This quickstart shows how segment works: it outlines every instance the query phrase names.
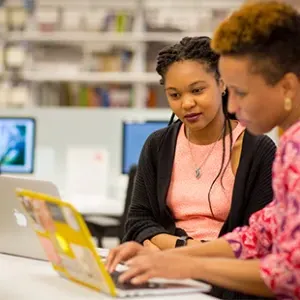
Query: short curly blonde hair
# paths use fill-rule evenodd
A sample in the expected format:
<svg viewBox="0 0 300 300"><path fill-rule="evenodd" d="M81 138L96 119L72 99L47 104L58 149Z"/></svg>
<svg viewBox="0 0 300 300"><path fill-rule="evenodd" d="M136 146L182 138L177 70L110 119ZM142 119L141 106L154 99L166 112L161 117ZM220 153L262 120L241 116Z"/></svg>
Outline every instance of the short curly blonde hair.
<svg viewBox="0 0 300 300"><path fill-rule="evenodd" d="M291 6L282 2L271 1L263 3L258 2L247 4L243 6L222 22L215 32L211 44L212 49L220 55L250 55L254 61L259 61L260 65L256 64L260 72L264 73L266 79L271 83L276 83L286 72L293 72L300 76L300 15L298 11Z"/></svg>

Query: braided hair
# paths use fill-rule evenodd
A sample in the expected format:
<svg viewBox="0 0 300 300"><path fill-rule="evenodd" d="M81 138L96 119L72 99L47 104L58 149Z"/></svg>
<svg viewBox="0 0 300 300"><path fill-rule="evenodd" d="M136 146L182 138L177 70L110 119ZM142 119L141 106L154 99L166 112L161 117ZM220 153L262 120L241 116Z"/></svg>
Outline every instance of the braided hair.
<svg viewBox="0 0 300 300"><path fill-rule="evenodd" d="M220 74L218 69L219 55L212 50L210 46L211 38L202 36L204 37L185 37L180 42L162 49L158 54L156 70L161 77L160 84L165 85L165 77L168 70L171 65L176 62L188 60L197 61L204 66L207 72L214 74L216 81L220 82ZM228 128L230 139L230 146L229 150L230 152L229 159L225 165L226 149L225 141L226 129L222 137L222 156L221 165L217 175L216 176L211 185L208 194L208 203L212 216L215 218L211 202L211 192L214 185L221 176L221 185L224 190L223 179L226 170L231 160L231 156L233 141L231 120L236 118L234 115L228 113L227 107L228 103L228 93L226 90L222 97L222 106L225 119L224 124L224 128ZM171 117L169 125L173 123L175 115L174 112Z"/></svg>

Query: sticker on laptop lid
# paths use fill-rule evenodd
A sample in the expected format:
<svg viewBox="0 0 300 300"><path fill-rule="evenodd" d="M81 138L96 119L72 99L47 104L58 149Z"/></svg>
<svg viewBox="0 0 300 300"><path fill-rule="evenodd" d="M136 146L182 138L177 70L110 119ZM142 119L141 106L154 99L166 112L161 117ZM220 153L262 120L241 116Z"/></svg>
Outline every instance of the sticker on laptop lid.
<svg viewBox="0 0 300 300"><path fill-rule="evenodd" d="M65 255L62 255L61 257L63 266L66 270L69 275L75 279L77 279L83 281L85 280L84 274L82 273L81 268L77 261L75 259Z"/></svg>
<svg viewBox="0 0 300 300"><path fill-rule="evenodd" d="M75 215L74 215L72 210L68 207L62 207L63 213L68 225L73 229L76 231L79 231L80 229L80 227Z"/></svg>
<svg viewBox="0 0 300 300"><path fill-rule="evenodd" d="M36 200L37 201L33 201L33 205L36 219L38 224L47 231L51 232L55 232L55 225L52 218L51 214L45 202Z"/></svg>
<svg viewBox="0 0 300 300"><path fill-rule="evenodd" d="M60 206L55 203L49 202L45 202L54 221L56 221L62 223L67 223L63 212Z"/></svg>
<svg viewBox="0 0 300 300"><path fill-rule="evenodd" d="M21 197L20 196L21 203L27 213L35 231L41 232L45 232L46 231L40 223L38 218L37 215L36 211L34 207L34 202L32 198L25 196Z"/></svg>
<svg viewBox="0 0 300 300"><path fill-rule="evenodd" d="M25 197L20 197L21 202L24 208L30 217L33 222L36 223L37 223L37 219L36 219L33 205L29 197L23 196Z"/></svg>
<svg viewBox="0 0 300 300"><path fill-rule="evenodd" d="M91 250L86 247L81 246L76 244L70 244L70 246L73 251L77 261L79 264L84 275L85 281L98 287L102 289L107 289L106 282L101 272L96 260L91 251Z"/></svg>
<svg viewBox="0 0 300 300"><path fill-rule="evenodd" d="M52 241L48 238L42 236L38 236L43 248L45 251L46 255L50 262L51 262L56 265L61 266L62 266L62 263L61 258L58 253L54 246Z"/></svg>
<svg viewBox="0 0 300 300"><path fill-rule="evenodd" d="M55 240L60 251L61 252L65 254L70 255L71 253L69 245L67 241L63 236L58 233L55 233L54 236Z"/></svg>

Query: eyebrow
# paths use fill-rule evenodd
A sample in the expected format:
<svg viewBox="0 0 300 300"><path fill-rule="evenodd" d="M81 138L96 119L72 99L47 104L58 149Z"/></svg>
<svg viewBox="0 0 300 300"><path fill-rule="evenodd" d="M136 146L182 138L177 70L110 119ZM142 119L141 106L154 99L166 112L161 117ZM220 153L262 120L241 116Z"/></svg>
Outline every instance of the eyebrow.
<svg viewBox="0 0 300 300"><path fill-rule="evenodd" d="M242 87L240 87L234 84L227 84L227 87L230 88L238 89L242 89Z"/></svg>
<svg viewBox="0 0 300 300"><path fill-rule="evenodd" d="M189 83L189 87L190 87L197 84L201 83L205 83L206 85L207 82L203 80L199 80L194 82L190 84Z"/></svg>
<svg viewBox="0 0 300 300"><path fill-rule="evenodd" d="M235 90L243 91L244 92L248 92L248 89L244 88L234 85L227 85L227 88L231 88Z"/></svg>
<svg viewBox="0 0 300 300"><path fill-rule="evenodd" d="M199 81L196 81L188 85L190 87L191 87L197 84L202 83L206 84L208 82L201 80L197 80ZM164 89L166 90L178 90L174 87L168 87L166 88Z"/></svg>

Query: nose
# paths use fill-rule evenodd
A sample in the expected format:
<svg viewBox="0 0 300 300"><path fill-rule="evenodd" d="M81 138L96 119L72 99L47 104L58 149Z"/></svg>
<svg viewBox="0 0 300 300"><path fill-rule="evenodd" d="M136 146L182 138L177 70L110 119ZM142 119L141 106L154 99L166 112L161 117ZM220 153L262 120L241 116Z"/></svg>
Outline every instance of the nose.
<svg viewBox="0 0 300 300"><path fill-rule="evenodd" d="M182 108L187 111L188 111L194 107L195 105L196 107L196 102L193 97L193 95L184 95L186 96L182 96Z"/></svg>

